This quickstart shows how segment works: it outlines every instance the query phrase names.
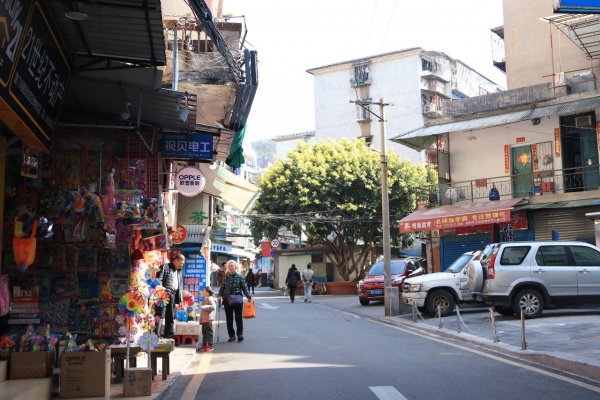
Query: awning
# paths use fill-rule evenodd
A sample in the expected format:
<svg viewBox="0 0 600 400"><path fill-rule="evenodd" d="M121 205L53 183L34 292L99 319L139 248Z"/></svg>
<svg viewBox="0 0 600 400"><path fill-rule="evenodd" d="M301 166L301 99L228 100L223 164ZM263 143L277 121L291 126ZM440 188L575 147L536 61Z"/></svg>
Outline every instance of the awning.
<svg viewBox="0 0 600 400"><path fill-rule="evenodd" d="M200 163L198 167L204 175L206 179L205 193L221 199L226 203L240 212L245 213L252 203L258 194L258 187L254 185L242 178L232 173L225 167L219 163L213 164ZM215 167L213 170L211 166Z"/></svg>
<svg viewBox="0 0 600 400"><path fill-rule="evenodd" d="M515 208L515 211L527 211L543 209L553 209L574 208L592 206L596 206L600 205L600 199L586 199L567 201L547 203L537 204L530 204L521 206Z"/></svg>
<svg viewBox="0 0 600 400"><path fill-rule="evenodd" d="M528 109L476 118L466 119L424 127L402 134L390 139L395 142L402 144L408 147L419 151L428 148L436 139L436 135L438 135L450 132L474 130L504 125L512 123L555 115L563 115L593 110L600 107L600 96L596 96L583 99L544 106L540 106L544 103L536 104L532 104L532 108Z"/></svg>
<svg viewBox="0 0 600 400"><path fill-rule="evenodd" d="M491 224L496 223L507 222L511 220L510 210L517 204L528 202L523 198L493 201L444 206L417 210L401 220L399 224L400 228L400 233L404 233L444 229L451 229L461 227Z"/></svg>
<svg viewBox="0 0 600 400"><path fill-rule="evenodd" d="M600 58L600 14L575 14L567 13L565 14L558 14L543 18L541 19L554 25L558 28L568 37L591 59L595 59Z"/></svg>

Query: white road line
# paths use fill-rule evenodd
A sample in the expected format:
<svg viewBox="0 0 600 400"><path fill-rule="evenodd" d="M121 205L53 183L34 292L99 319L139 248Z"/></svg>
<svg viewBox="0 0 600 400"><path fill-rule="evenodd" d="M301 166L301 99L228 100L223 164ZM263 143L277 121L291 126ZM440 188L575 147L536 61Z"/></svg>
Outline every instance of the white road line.
<svg viewBox="0 0 600 400"><path fill-rule="evenodd" d="M368 387L380 400L408 400L392 386L378 386L376 387Z"/></svg>

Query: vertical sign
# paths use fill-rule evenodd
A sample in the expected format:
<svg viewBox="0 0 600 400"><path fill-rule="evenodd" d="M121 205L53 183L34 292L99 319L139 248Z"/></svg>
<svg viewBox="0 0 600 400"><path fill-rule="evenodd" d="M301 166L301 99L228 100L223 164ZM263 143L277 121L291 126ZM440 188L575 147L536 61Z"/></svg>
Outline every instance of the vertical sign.
<svg viewBox="0 0 600 400"><path fill-rule="evenodd" d="M55 131L71 72L70 59L51 14L44 0L28 1L24 0L0 1L0 119L29 146L37 150L48 151Z"/></svg>
<svg viewBox="0 0 600 400"><path fill-rule="evenodd" d="M598 122L597 123L596 129L597 137L598 149L600 152L600 121Z"/></svg>
<svg viewBox="0 0 600 400"><path fill-rule="evenodd" d="M560 128L554 128L554 138L555 152L555 156L557 157L561 157L561 152L560 133Z"/></svg>
<svg viewBox="0 0 600 400"><path fill-rule="evenodd" d="M531 149L532 147L532 164L534 172L539 170L539 164L538 151L537 144L532 144Z"/></svg>
<svg viewBox="0 0 600 400"><path fill-rule="evenodd" d="M201 294L205 287L207 282L207 266L206 259L200 254L189 254L186 258L184 273L184 289L194 296L195 301L200 301L204 299Z"/></svg>
<svg viewBox="0 0 600 400"><path fill-rule="evenodd" d="M505 173L510 174L510 149L508 145L505 145L504 148L504 153L505 169Z"/></svg>

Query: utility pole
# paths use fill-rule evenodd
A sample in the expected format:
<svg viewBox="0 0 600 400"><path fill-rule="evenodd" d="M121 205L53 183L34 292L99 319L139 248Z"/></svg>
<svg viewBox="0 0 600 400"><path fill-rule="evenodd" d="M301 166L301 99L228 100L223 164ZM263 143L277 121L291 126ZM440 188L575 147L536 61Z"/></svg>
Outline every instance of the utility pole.
<svg viewBox="0 0 600 400"><path fill-rule="evenodd" d="M382 240L384 264L384 294L385 316L392 316L399 315L399 293L398 289L392 286L391 277L391 259L390 236L389 204L388 189L388 170L386 148L386 135L385 106L393 104L385 102L381 97L378 103L359 101L350 101L358 105L371 114L377 117L380 125L381 167L382 215ZM374 104L379 105L380 115L373 113L367 106Z"/></svg>

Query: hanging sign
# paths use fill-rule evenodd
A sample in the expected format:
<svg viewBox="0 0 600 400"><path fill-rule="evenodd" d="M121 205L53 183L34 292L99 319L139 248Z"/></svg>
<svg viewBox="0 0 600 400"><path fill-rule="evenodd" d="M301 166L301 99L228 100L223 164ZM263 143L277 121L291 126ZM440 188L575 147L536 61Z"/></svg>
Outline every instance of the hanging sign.
<svg viewBox="0 0 600 400"><path fill-rule="evenodd" d="M0 1L0 119L29 146L38 150L49 151L60 113L71 73L70 58L51 14L44 0L12 0L14 1Z"/></svg>
<svg viewBox="0 0 600 400"><path fill-rule="evenodd" d="M170 233L172 242L177 245L180 244L184 243L187 237L187 232L185 228L181 225L177 225L174 229L170 229L169 232Z"/></svg>
<svg viewBox="0 0 600 400"><path fill-rule="evenodd" d="M201 171L194 167L186 167L176 173L175 183L176 189L183 195L187 197L192 197L197 195L202 192L206 184L206 180L204 176Z"/></svg>
<svg viewBox="0 0 600 400"><path fill-rule="evenodd" d="M203 160L213 160L213 136L210 134L200 134L164 133L160 142L160 150L162 158L167 159L180 159Z"/></svg>
<svg viewBox="0 0 600 400"><path fill-rule="evenodd" d="M207 266L206 259L200 254L189 254L186 258L184 269L183 281L184 287L183 289L186 290L193 295L195 300L204 300L201 294L206 286L207 280Z"/></svg>

